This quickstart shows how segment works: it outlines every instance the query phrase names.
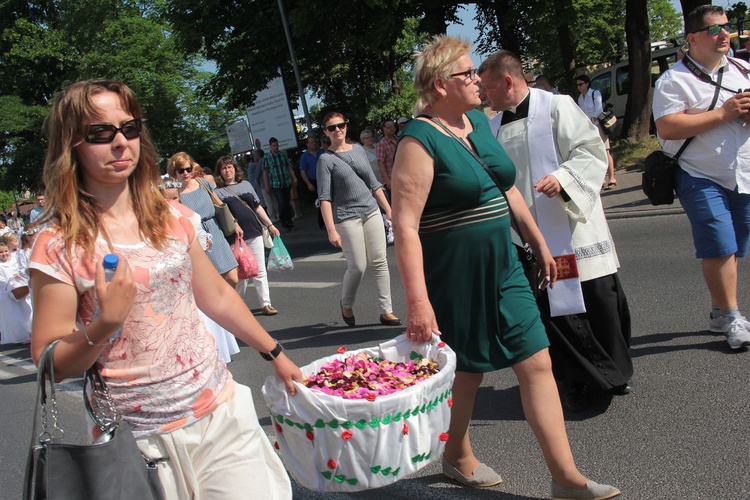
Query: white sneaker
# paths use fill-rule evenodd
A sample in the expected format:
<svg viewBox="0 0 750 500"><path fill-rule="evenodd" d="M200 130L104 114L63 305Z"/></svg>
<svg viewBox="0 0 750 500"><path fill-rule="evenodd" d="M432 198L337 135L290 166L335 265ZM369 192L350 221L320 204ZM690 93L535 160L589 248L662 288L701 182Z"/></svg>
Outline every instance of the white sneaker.
<svg viewBox="0 0 750 500"><path fill-rule="evenodd" d="M708 331L716 333L725 333L726 328L729 323L736 318L740 320L745 329L750 330L750 322L743 315L739 314L735 317L731 317L720 316L715 318L711 313L709 316L709 324Z"/></svg>
<svg viewBox="0 0 750 500"><path fill-rule="evenodd" d="M738 349L744 347L750 346L750 333L745 326L746 320L736 317L725 325L724 331L729 345L732 349Z"/></svg>

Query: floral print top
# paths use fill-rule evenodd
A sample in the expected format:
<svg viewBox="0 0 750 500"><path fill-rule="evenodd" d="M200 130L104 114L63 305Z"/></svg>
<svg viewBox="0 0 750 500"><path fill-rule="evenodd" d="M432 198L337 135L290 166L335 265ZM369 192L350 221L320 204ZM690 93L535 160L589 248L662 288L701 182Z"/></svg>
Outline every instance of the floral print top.
<svg viewBox="0 0 750 500"><path fill-rule="evenodd" d="M170 432L190 424L213 410L231 397L234 387L233 379L218 354L214 339L207 331L199 316L191 286L192 270L188 250L195 240L195 230L188 218L192 213L186 206L172 206L173 222L168 230L170 241L162 252L146 242L135 245L112 245L130 263L137 285L137 292L133 307L123 326L121 335L115 334L97 359L118 410L131 427L135 437ZM81 249L75 248L71 257L66 251L64 240L55 227L48 227L41 231L34 244L29 267L75 287L79 294L78 326L92 322L98 315L94 285L96 265L109 251L107 243L99 238L96 244L96 260L85 258Z"/></svg>

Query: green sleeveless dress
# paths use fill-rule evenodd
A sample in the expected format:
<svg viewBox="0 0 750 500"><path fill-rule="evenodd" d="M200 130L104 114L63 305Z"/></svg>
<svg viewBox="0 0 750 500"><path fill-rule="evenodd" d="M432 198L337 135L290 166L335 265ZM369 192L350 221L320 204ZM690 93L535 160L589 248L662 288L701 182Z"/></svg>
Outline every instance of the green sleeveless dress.
<svg viewBox="0 0 750 500"><path fill-rule="evenodd" d="M536 303L512 242L510 231L510 214L504 197L493 181L471 154L456 140L445 135L432 125L421 120L411 120L403 134L417 139L435 160L433 183L421 218L419 231L423 252L425 278L429 297L443 338L457 354L457 369L466 372L486 372L508 367L525 359L549 345ZM486 116L478 110L467 112L475 130L467 136L484 161L497 175L506 190L512 187L515 180L515 167L490 130Z"/></svg>

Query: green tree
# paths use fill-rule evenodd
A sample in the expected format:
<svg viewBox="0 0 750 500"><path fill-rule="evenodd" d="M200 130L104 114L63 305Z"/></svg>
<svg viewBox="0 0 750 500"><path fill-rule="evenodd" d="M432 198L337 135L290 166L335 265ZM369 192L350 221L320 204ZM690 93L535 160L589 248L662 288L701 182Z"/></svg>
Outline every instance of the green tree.
<svg viewBox="0 0 750 500"><path fill-rule="evenodd" d="M45 143L40 131L51 97L64 86L78 80L90 78L113 78L122 80L134 89L144 107L149 128L161 153L166 156L178 150L187 150L212 159L226 151L226 140L222 138L229 115L220 102L206 101L196 90L207 81L207 75L195 69L199 61L176 48L170 26L164 22L156 8L160 4L126 0L78 0L74 2L24 2L16 0L0 5L0 73L3 77L0 81L0 131L0 186L35 188L40 182Z"/></svg>

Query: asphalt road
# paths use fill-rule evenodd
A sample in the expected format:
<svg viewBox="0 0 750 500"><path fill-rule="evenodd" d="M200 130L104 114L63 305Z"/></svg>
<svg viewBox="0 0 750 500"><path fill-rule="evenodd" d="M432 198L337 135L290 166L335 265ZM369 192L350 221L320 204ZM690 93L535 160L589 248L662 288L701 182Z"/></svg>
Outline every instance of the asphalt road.
<svg viewBox="0 0 750 500"><path fill-rule="evenodd" d="M750 455L748 434L750 413L750 352L729 350L722 336L705 332L710 301L702 281L699 262L694 259L688 224L683 214L610 220L621 263L620 278L628 295L633 321L634 392L588 412L567 415L568 433L579 468L594 480L617 485L626 499L750 499ZM375 288L366 275L355 305L357 327L345 327L338 311L339 283L346 265L340 254L333 253L321 232L319 241L289 239L287 246L295 259L295 270L271 275L273 304L281 313L274 317L257 316L262 325L283 343L292 359L302 365L334 352L342 344L350 349L369 346L397 335L401 329L381 326L377 321ZM477 456L504 476L504 484L482 491L463 488L443 478L437 462L387 488L352 494L317 494L295 484L295 499L485 499L546 498L549 493L549 475L532 434L523 417L516 381L510 369L488 374L478 396L471 433ZM0 499L20 497L35 391L33 370L28 364L28 349L1 346L0 359ZM270 436L273 431L259 390L270 366L245 346L229 366L235 378L253 389L257 413ZM744 259L740 265L740 305L750 314L750 268ZM391 247L390 256L395 313L403 316L403 291ZM80 403L77 381L70 381L60 400L64 411L72 412ZM71 412L69 436L82 440L81 426ZM254 292L247 302L258 313Z"/></svg>

